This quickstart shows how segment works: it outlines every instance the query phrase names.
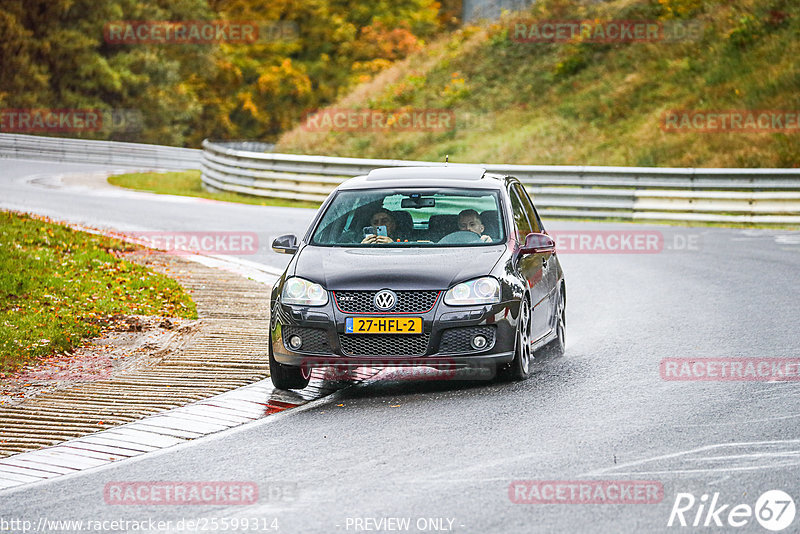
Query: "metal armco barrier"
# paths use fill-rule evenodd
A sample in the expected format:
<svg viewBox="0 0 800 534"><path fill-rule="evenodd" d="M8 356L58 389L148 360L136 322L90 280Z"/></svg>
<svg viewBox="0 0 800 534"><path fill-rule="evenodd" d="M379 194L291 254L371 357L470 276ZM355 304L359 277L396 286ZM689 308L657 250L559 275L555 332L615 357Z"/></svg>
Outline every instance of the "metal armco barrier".
<svg viewBox="0 0 800 534"><path fill-rule="evenodd" d="M800 169L706 169L474 164L492 172L516 176L525 184L543 215L550 217L569 217L591 219L618 218L622 219L775 224L800 224ZM207 140L203 142L202 179L206 188L265 197L317 201L323 201L336 185L351 177L365 174L374 168L387 167L445 165L432 162L332 157L249 152Z"/></svg>
<svg viewBox="0 0 800 534"><path fill-rule="evenodd" d="M40 159L63 162L93 163L153 169L199 169L201 161L202 150L134 143L46 137L15 134L0 134L0 157Z"/></svg>

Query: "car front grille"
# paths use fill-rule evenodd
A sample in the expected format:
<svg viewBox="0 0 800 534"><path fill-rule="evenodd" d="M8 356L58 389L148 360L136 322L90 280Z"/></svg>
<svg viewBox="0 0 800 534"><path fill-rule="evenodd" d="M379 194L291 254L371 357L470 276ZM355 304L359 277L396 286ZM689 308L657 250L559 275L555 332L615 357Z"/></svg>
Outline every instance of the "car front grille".
<svg viewBox="0 0 800 534"><path fill-rule="evenodd" d="M317 354L331 354L331 349L328 340L327 334L324 329L299 327L297 326L287 325L282 327L282 333L284 345L287 349L293 352ZM295 351L288 346L288 339L293 335L297 335L301 338L303 342L300 349Z"/></svg>
<svg viewBox="0 0 800 534"><path fill-rule="evenodd" d="M334 291L335 297L339 309L346 313L382 313L386 314L409 313L423 313L432 309L438 297L440 292L435 290L428 291L396 291L397 301L395 308L387 312L374 307L374 298L377 291Z"/></svg>
<svg viewBox="0 0 800 534"><path fill-rule="evenodd" d="M479 326L455 328L448 329L443 332L439 349L440 353L456 354L458 353L481 352L492 349L495 343L496 326ZM486 338L488 342L485 348L479 351L473 348L470 343L471 339L477 335L482 335Z"/></svg>
<svg viewBox="0 0 800 534"><path fill-rule="evenodd" d="M373 335L339 334L339 340L344 354L354 356L421 356L426 353L430 335L426 334L377 334Z"/></svg>

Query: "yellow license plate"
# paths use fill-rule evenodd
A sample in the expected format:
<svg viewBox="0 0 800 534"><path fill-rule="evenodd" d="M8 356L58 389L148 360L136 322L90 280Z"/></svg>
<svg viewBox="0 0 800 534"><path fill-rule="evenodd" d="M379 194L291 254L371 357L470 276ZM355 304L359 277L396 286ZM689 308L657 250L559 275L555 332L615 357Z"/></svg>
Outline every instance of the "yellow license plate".
<svg viewBox="0 0 800 534"><path fill-rule="evenodd" d="M357 317L346 319L346 333L357 334L419 334L423 332L423 321L421 317L404 317L400 318L372 317Z"/></svg>

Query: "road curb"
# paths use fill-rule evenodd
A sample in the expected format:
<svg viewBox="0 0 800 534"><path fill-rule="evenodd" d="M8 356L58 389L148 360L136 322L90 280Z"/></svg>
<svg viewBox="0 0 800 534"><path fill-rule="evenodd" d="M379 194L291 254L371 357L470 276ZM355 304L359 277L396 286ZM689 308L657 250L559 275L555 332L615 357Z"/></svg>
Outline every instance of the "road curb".
<svg viewBox="0 0 800 534"><path fill-rule="evenodd" d="M197 307L201 328L184 350L168 356L154 366L36 396L12 407L0 407L0 456L0 490L101 465L174 445L249 422L321 398L335 390L317 378L301 393L275 391L268 379L269 285L245 278L243 271L235 275L236 263L223 270L223 260L181 256L152 252L130 258L178 281L191 295Z"/></svg>

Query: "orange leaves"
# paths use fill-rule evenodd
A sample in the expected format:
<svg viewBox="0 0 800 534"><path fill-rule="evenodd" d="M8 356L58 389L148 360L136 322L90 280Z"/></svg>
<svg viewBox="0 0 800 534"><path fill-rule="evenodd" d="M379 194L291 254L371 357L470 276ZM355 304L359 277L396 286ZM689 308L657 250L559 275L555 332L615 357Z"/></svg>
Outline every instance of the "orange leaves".
<svg viewBox="0 0 800 534"><path fill-rule="evenodd" d="M354 44L354 50L358 59L365 59L376 60L381 59L393 61L407 57L408 55L421 49L420 40L406 27L387 28L381 21L362 28L360 37Z"/></svg>
<svg viewBox="0 0 800 534"><path fill-rule="evenodd" d="M249 112L252 116L257 118L259 115L258 107L257 107L252 98L252 92L244 92L239 94L240 105L242 109Z"/></svg>

